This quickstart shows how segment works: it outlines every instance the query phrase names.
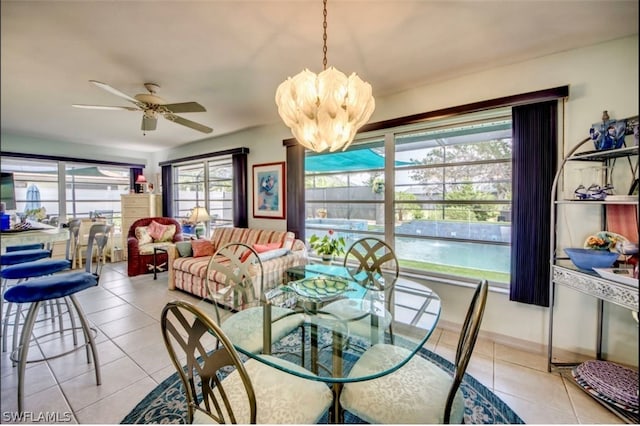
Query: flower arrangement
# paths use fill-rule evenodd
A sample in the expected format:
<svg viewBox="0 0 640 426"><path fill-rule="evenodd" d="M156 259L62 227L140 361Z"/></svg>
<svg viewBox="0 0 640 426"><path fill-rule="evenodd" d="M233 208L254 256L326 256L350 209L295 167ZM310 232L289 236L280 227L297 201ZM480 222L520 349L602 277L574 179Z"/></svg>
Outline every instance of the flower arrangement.
<svg viewBox="0 0 640 426"><path fill-rule="evenodd" d="M343 237L334 237L334 230L330 230L321 238L314 234L310 237L309 244L311 248L320 256L337 256L345 253L344 248L346 243Z"/></svg>
<svg viewBox="0 0 640 426"><path fill-rule="evenodd" d="M618 241L618 238L610 233L606 232L601 232L594 235L588 237L585 244L587 248L597 250L609 250L615 247Z"/></svg>

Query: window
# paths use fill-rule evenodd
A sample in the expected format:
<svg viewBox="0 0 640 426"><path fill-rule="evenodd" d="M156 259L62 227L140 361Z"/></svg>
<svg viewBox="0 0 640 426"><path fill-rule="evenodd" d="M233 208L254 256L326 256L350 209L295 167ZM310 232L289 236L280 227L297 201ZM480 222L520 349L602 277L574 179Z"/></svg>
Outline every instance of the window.
<svg viewBox="0 0 640 426"><path fill-rule="evenodd" d="M305 159L305 184L306 210L305 233L307 239L313 234L321 235L331 229L347 239L347 246L363 236L373 235L385 240L393 246L404 270L424 274L470 279L487 278L494 282L508 283L510 266L511 206L511 108L493 110L384 130L377 135L363 135L345 152L323 154L307 153Z"/></svg>
<svg viewBox="0 0 640 426"><path fill-rule="evenodd" d="M117 233L121 226L121 195L129 193L129 181L130 171L129 167L107 166L100 166L78 163L65 163L66 210L69 217L84 218L103 217L113 222Z"/></svg>
<svg viewBox="0 0 640 426"><path fill-rule="evenodd" d="M203 160L186 164L178 164L173 166L174 202L174 216L184 224L188 223L191 212L195 206L205 207L211 219L206 225L208 228L207 233L214 227L229 226L233 225L233 194L232 189L233 169L230 157L216 157L215 159Z"/></svg>
<svg viewBox="0 0 640 426"><path fill-rule="evenodd" d="M99 165L51 160L41 160L2 156L2 171L14 173L16 200L16 213L20 215L29 215L45 223L56 224L66 222L68 218L83 217L87 218L98 215L109 216L117 229L120 225L121 206L120 195L129 192L129 180L130 170L128 166L106 165ZM60 187L60 182L64 182L63 190Z"/></svg>

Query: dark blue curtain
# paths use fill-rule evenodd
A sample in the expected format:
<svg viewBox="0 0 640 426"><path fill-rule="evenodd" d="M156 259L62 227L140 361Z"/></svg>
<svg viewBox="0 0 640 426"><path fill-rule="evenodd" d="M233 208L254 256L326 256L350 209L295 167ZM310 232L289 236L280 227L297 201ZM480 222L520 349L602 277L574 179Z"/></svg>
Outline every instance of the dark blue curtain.
<svg viewBox="0 0 640 426"><path fill-rule="evenodd" d="M248 227L248 182L247 178L248 174L248 161L246 153L237 153L232 155L233 179L233 226L245 228Z"/></svg>
<svg viewBox="0 0 640 426"><path fill-rule="evenodd" d="M172 165L165 165L161 167L162 193L162 202L163 216L168 217L173 217L173 206L172 202L173 198L173 190Z"/></svg>
<svg viewBox="0 0 640 426"><path fill-rule="evenodd" d="M512 164L513 182L511 268L510 300L525 303L549 307L550 241L550 195L557 162L557 100L515 107L512 111L513 137L513 160Z"/></svg>
<svg viewBox="0 0 640 426"><path fill-rule="evenodd" d="M143 169L141 168L136 168L132 167L131 169L130 167L130 187L132 190L133 188L136 193L142 193L143 189L142 185L138 184L135 183L138 177L138 176L143 174Z"/></svg>

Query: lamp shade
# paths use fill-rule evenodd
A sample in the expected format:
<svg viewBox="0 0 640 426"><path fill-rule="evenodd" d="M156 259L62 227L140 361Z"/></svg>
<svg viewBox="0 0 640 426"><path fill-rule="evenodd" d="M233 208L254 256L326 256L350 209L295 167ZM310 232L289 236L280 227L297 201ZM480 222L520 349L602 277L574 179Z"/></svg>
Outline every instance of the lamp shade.
<svg viewBox="0 0 640 426"><path fill-rule="evenodd" d="M139 175L138 175L135 182L136 184L140 184L147 183L147 181L146 177L142 174L141 174Z"/></svg>
<svg viewBox="0 0 640 426"><path fill-rule="evenodd" d="M205 207L195 207L192 211L189 220L189 222L198 224L197 223L209 221L210 217Z"/></svg>

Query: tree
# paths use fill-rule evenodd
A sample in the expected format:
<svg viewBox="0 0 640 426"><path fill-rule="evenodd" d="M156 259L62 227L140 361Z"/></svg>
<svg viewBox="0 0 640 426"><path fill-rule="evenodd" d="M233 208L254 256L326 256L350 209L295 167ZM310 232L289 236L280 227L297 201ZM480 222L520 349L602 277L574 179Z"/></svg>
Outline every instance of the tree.
<svg viewBox="0 0 640 426"><path fill-rule="evenodd" d="M402 222L403 220L418 219L422 219L424 215L419 204L411 203L402 203L397 201L402 200L417 200L417 198L414 194L407 192L395 192L395 208L397 216L397 221Z"/></svg>
<svg viewBox="0 0 640 426"><path fill-rule="evenodd" d="M497 210L487 211L486 208L487 205L479 204L459 204L457 205L447 205L445 208L445 218L451 220L467 220L484 221L497 216ZM486 192L476 191L470 183L459 185L459 189L455 191L451 191L446 194L445 199L453 201L458 200L491 200L495 199L495 195Z"/></svg>
<svg viewBox="0 0 640 426"><path fill-rule="evenodd" d="M499 139L470 144L446 145L429 150L423 159L413 159L417 164L430 165L434 167L410 171L410 178L422 184L437 184L442 185L442 193L446 194L447 185L467 183L477 183L477 185L486 187L486 192L493 193L497 199L511 200L511 167L503 162L475 164L480 161L501 160L510 160L512 155L511 138Z"/></svg>

